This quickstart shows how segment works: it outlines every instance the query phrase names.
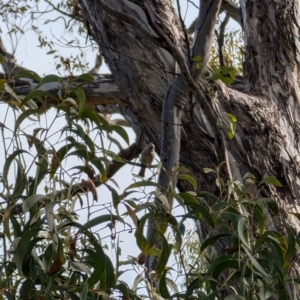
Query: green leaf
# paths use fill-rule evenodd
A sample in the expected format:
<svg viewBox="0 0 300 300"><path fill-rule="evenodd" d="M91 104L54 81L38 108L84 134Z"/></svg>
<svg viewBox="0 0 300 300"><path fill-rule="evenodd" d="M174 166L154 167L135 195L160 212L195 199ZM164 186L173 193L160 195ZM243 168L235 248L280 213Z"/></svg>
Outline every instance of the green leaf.
<svg viewBox="0 0 300 300"><path fill-rule="evenodd" d="M40 232L44 230L41 228L34 228L25 232L19 240L15 249L15 258L16 266L18 270L20 275L22 274L22 268L24 257L26 251L25 251L31 239L35 236Z"/></svg>
<svg viewBox="0 0 300 300"><path fill-rule="evenodd" d="M282 187L281 183L273 176L269 176L265 177L263 180L262 179L258 185L259 186L265 183L266 184L270 184L278 187Z"/></svg>
<svg viewBox="0 0 300 300"><path fill-rule="evenodd" d="M30 78L36 80L38 82L40 82L41 78L38 74L31 70L22 70L18 72L16 76L18 78Z"/></svg>
<svg viewBox="0 0 300 300"><path fill-rule="evenodd" d="M32 280L30 279L26 279L22 284L20 290L20 299L25 300L29 300L28 294L29 296L31 293L31 289L35 288L34 287L34 284Z"/></svg>
<svg viewBox="0 0 300 300"><path fill-rule="evenodd" d="M166 280L167 284L171 289L172 290L174 291L172 292L179 293L179 289L178 288L177 283L176 283L172 280L170 278L166 277Z"/></svg>
<svg viewBox="0 0 300 300"><path fill-rule="evenodd" d="M236 125L235 122L233 122L229 117L229 124L228 133L229 139L230 139L234 138L236 129Z"/></svg>
<svg viewBox="0 0 300 300"><path fill-rule="evenodd" d="M286 239L285 238L280 232L272 230L267 230L260 236L263 237L270 237L270 238L275 240L283 249L286 249L287 247Z"/></svg>
<svg viewBox="0 0 300 300"><path fill-rule="evenodd" d="M203 168L204 173L216 173L216 171L210 168Z"/></svg>
<svg viewBox="0 0 300 300"><path fill-rule="evenodd" d="M78 88L73 89L73 92L76 94L78 102L78 117L80 118L82 115L84 108L85 108L86 100L85 92L80 88L76 87Z"/></svg>
<svg viewBox="0 0 300 300"><path fill-rule="evenodd" d="M200 191L198 194L199 197L210 198L217 200L218 200L218 197L212 193L205 191Z"/></svg>
<svg viewBox="0 0 300 300"><path fill-rule="evenodd" d="M127 143L128 146L130 142L129 140L129 137L126 130L122 127L117 125L110 125L109 128L109 130L114 131Z"/></svg>
<svg viewBox="0 0 300 300"><path fill-rule="evenodd" d="M250 172L248 172L244 175L243 179L246 180L250 178L251 179L255 180L257 178L254 176L255 175Z"/></svg>
<svg viewBox="0 0 300 300"><path fill-rule="evenodd" d="M252 264L260 274L264 277L267 282L271 283L272 279L270 275L266 272L258 262L248 250L243 244L242 246L243 248L246 253Z"/></svg>
<svg viewBox="0 0 300 300"><path fill-rule="evenodd" d="M283 224L284 228L285 227L287 234L287 246L288 244L287 250L285 254L285 260L286 262L290 262L296 250L296 245L295 236L292 229L288 226Z"/></svg>
<svg viewBox="0 0 300 300"><path fill-rule="evenodd" d="M20 115L17 119L15 123L14 133L16 133L16 132L20 126L22 122L26 119L28 119L29 116L37 113L37 110L33 109L29 109L27 110L26 110L20 114Z"/></svg>
<svg viewBox="0 0 300 300"><path fill-rule="evenodd" d="M259 199L258 201L257 199L256 204L254 207L254 215L256 218L258 222L259 226L260 234L262 234L265 229L265 220L266 218L264 212L264 208L261 208L261 206L257 205L259 203Z"/></svg>
<svg viewBox="0 0 300 300"><path fill-rule="evenodd" d="M200 213L202 217L206 219L210 225L211 226L214 228L215 227L215 223L210 213L203 205L199 204L198 200L194 197L188 193L179 193L180 196L183 200L185 205L189 207L194 209L197 213Z"/></svg>
<svg viewBox="0 0 300 300"><path fill-rule="evenodd" d="M10 166L12 162L17 156L22 154L25 153L30 154L29 152L25 150L19 149L20 150L16 150L10 155L8 157L5 161L3 168L3 183L6 188L8 187L8 175Z"/></svg>
<svg viewBox="0 0 300 300"><path fill-rule="evenodd" d="M24 190L27 183L27 180L25 171L20 161L16 157L15 161L17 162L17 175L15 181L14 192L13 190L12 198L16 199L17 198L21 196Z"/></svg>
<svg viewBox="0 0 300 300"><path fill-rule="evenodd" d="M46 55L50 55L55 53L58 51L56 50L51 50L47 52Z"/></svg>
<svg viewBox="0 0 300 300"><path fill-rule="evenodd" d="M209 267L207 272L209 275L210 273L213 278L217 279L224 270L226 270L232 269L239 270L241 266L242 268L241 262L236 259L230 255L222 255L213 260L213 261Z"/></svg>
<svg viewBox="0 0 300 300"><path fill-rule="evenodd" d="M198 56L193 57L191 60L195 62L202 62L203 61L203 57L200 55L196 55Z"/></svg>
<svg viewBox="0 0 300 300"><path fill-rule="evenodd" d="M178 228L179 226L179 230L182 236L184 236L185 232L185 226L183 222L185 219L183 218L179 223Z"/></svg>
<svg viewBox="0 0 300 300"><path fill-rule="evenodd" d="M227 66L221 66L221 69L220 69L223 75L225 75L229 74L229 67Z"/></svg>
<svg viewBox="0 0 300 300"><path fill-rule="evenodd" d="M226 113L227 117L229 118L231 122L236 123L237 121L237 119L234 115L230 113Z"/></svg>
<svg viewBox="0 0 300 300"><path fill-rule="evenodd" d="M0 63L3 64L1 63L6 63L6 59L3 55L3 54L0 53Z"/></svg>
<svg viewBox="0 0 300 300"><path fill-rule="evenodd" d="M101 215L90 220L83 225L84 228L89 229L93 227L101 224L105 222L111 222L112 218L116 219L115 220L119 219L118 216L109 214L105 214L107 215Z"/></svg>
<svg viewBox="0 0 300 300"><path fill-rule="evenodd" d="M88 290L88 286L89 288L88 282L85 282L82 292L80 298L80 300L86 300L87 298Z"/></svg>
<svg viewBox="0 0 300 300"><path fill-rule="evenodd" d="M230 76L233 81L237 80L236 79L236 72L235 68L233 68L231 67L229 71Z"/></svg>
<svg viewBox="0 0 300 300"><path fill-rule="evenodd" d="M158 289L160 293L160 294L163 298L168 299L171 297L169 292L167 286L166 276L168 272L168 269L166 269L162 274L158 283Z"/></svg>
<svg viewBox="0 0 300 300"><path fill-rule="evenodd" d="M71 150L74 146L74 143L70 143L61 147L58 151L53 154L50 171L50 178L51 180L54 176L63 159L65 158L67 152Z"/></svg>
<svg viewBox="0 0 300 300"><path fill-rule="evenodd" d="M193 294L194 290L197 290L201 288L201 283L199 279L200 278L197 278L195 279L188 285L184 299L188 299L190 295L191 296ZM172 299L174 296L173 294Z"/></svg>
<svg viewBox="0 0 300 300"><path fill-rule="evenodd" d="M238 295L229 295L231 296L227 296L224 300L247 300L243 297Z"/></svg>
<svg viewBox="0 0 300 300"><path fill-rule="evenodd" d="M232 131L228 131L228 137L229 139L233 139L235 135Z"/></svg>
<svg viewBox="0 0 300 300"><path fill-rule="evenodd" d="M33 205L41 199L49 199L46 195L38 194L34 195L33 195L25 199L22 205L23 211L25 213L29 211Z"/></svg>
<svg viewBox="0 0 300 300"><path fill-rule="evenodd" d="M263 236L262 236L256 241L255 248L255 249L259 249L257 248L263 243L264 243L263 248L266 243L271 250L270 259L272 259L272 262L278 266L281 270L283 268L284 260L284 252L279 243L275 240L269 237ZM258 253L262 252L260 250L260 249L255 251Z"/></svg>
<svg viewBox="0 0 300 300"><path fill-rule="evenodd" d="M85 81L94 82L95 80L93 76L89 73L85 73L80 75L76 78L77 80L81 79Z"/></svg>
<svg viewBox="0 0 300 300"><path fill-rule="evenodd" d="M171 245L168 244L168 242L163 234L159 232L160 236L160 238L162 241L162 246L161 255L159 256L156 271L157 276L159 279L164 270L169 259L171 252Z"/></svg>
<svg viewBox="0 0 300 300"><path fill-rule="evenodd" d="M165 195L160 192L154 192L154 196L155 195L157 199L159 199L162 204L163 207L168 214L170 211L170 206L168 198L165 196L167 195Z"/></svg>
<svg viewBox="0 0 300 300"><path fill-rule="evenodd" d="M135 232L135 236L136 238L137 244L140 250L145 254L147 254L147 253L149 249L149 245L147 240L144 236L141 230L139 229L138 228Z"/></svg>
<svg viewBox="0 0 300 300"><path fill-rule="evenodd" d="M139 276L138 274L134 280L133 284L133 288L132 289L134 293L136 293L138 285L140 285L138 284L144 280L144 276L143 274L139 274Z"/></svg>
<svg viewBox="0 0 300 300"><path fill-rule="evenodd" d="M13 234L15 238L20 237L22 234L21 226L19 222L15 217L14 215L10 214L9 217L12 224L13 230Z"/></svg>
<svg viewBox="0 0 300 300"><path fill-rule="evenodd" d="M246 217L245 216L241 216L238 221L238 234L239 238L241 241L245 246L245 247L249 248L249 245L245 238L245 237L244 233L248 231L243 229L246 228L247 230L247 227L245 227L245 221Z"/></svg>
<svg viewBox="0 0 300 300"><path fill-rule="evenodd" d="M96 113L94 109L88 106L85 106L82 112L81 119L87 119L95 123L97 127L99 130L103 130L105 124L106 126L107 122L107 121L97 113Z"/></svg>
<svg viewBox="0 0 300 300"><path fill-rule="evenodd" d="M77 128L78 129L74 129L70 128L69 131L72 132L82 139L84 142L89 148L92 153L95 153L95 145L91 138L85 133L83 129L79 124L75 124L75 125Z"/></svg>
<svg viewBox="0 0 300 300"><path fill-rule="evenodd" d="M160 186L156 183L151 181L139 181L141 182L136 182L130 185L126 188L126 190L142 187L153 186L155 187Z"/></svg>
<svg viewBox="0 0 300 300"><path fill-rule="evenodd" d="M202 252L209 246L214 245L216 241L222 237L231 236L233 235L229 233L221 233L223 234L218 234L210 237L205 240L201 245L200 250L200 252Z"/></svg>
<svg viewBox="0 0 300 300"><path fill-rule="evenodd" d="M278 213L279 207L278 209L278 204L272 199L265 197L257 199L267 204L273 211L274 215L277 215Z"/></svg>
<svg viewBox="0 0 300 300"><path fill-rule="evenodd" d="M28 278L32 277L31 276L33 266L31 264L33 260L32 259L32 252L37 243L45 239L46 238L40 237L36 238L35 238L29 241L28 245L23 249L24 253L23 261L22 266L22 271L24 275Z"/></svg>
<svg viewBox="0 0 300 300"><path fill-rule="evenodd" d="M22 101L23 106L28 101L35 98L39 99L41 102L42 104L41 98L44 97L48 97L57 100L51 93L45 91L39 90L34 90L32 91L26 95L24 99ZM38 110L34 111L37 112L37 111Z"/></svg>
<svg viewBox="0 0 300 300"><path fill-rule="evenodd" d="M88 239L91 245L91 248L94 249L93 253L95 253L95 259L97 260L92 263L94 268L92 274L89 276L88 281L89 288L92 288L100 279L100 290L110 290L114 286L115 282L115 277L113 265L109 258L104 252L102 248L99 244L98 241L93 234L90 233L85 227L78 223L74 222L66 223L60 227L60 231L65 227L69 227L73 226L78 228ZM106 293L102 294L106 297Z"/></svg>
<svg viewBox="0 0 300 300"><path fill-rule="evenodd" d="M288 213L294 215L300 222L300 213Z"/></svg>
<svg viewBox="0 0 300 300"><path fill-rule="evenodd" d="M46 77L41 78L40 85L38 86L40 86L47 83L54 82L61 82L61 81L60 77L54 74L50 74L48 75L44 76Z"/></svg>
<svg viewBox="0 0 300 300"><path fill-rule="evenodd" d="M178 178L179 179L185 180L188 181L193 187L195 191L197 188L197 183L196 181L192 176L188 175L179 175Z"/></svg>
<svg viewBox="0 0 300 300"><path fill-rule="evenodd" d="M45 206L45 209L47 222L50 232L54 232L55 228L56 230L56 225L54 219L55 219L54 208L55 205L61 203L58 201L53 201L49 203Z"/></svg>
<svg viewBox="0 0 300 300"><path fill-rule="evenodd" d="M224 83L227 84L232 84L234 81L232 78L228 77L221 76L219 79Z"/></svg>

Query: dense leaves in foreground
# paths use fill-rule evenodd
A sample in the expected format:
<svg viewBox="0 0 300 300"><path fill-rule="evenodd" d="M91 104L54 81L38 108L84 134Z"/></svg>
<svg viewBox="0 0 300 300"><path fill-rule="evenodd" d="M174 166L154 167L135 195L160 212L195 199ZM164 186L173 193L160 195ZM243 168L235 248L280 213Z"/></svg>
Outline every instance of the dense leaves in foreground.
<svg viewBox="0 0 300 300"><path fill-rule="evenodd" d="M259 184L251 173L245 174L242 181L225 181L220 174L226 164L222 161L216 170L206 169L215 179L220 192L217 196L206 192L196 192L196 183L184 167L179 167L171 176L177 173L181 179L189 182L192 190L181 193L171 190L162 193L153 176L148 181L133 175L133 183L121 191L116 180L107 177L109 165L115 161L126 163L104 143L104 138L114 135L128 145L129 139L125 130L121 126L111 125L91 108L85 105L85 95L79 86L63 87L57 98L56 116L52 122L38 122L40 109L39 104L44 96L55 97L42 91L41 86L49 82L60 82L59 77L50 75L42 78L32 72L23 72L22 77L28 76L40 82L36 89L25 97L15 95L5 81L1 82L2 92L10 92L13 98L7 107L7 116L15 116L14 129L9 126L8 117L1 121L2 149L5 158L1 166L1 215L2 261L0 267L1 298L16 299L105 299L115 298L132 299L221 299L222 291L230 291L231 295L225 299L267 299L272 295L282 299L289 299L286 287L292 285L296 294L299 288L300 279L292 276L291 271L300 243L289 226L282 224L280 232L273 230L272 221L279 211L277 205L272 199L261 197L261 191L266 185L281 186L274 177L266 177ZM126 261L120 261L120 249L118 241L122 234L120 228L133 233L141 254L139 258L131 257ZM191 256L186 228L191 221L200 227L204 223L209 225L209 236L203 240L200 233L196 242L197 256ZM85 194L90 194L97 205L97 215L89 213L85 222L80 222L76 210L87 207ZM155 276L147 276L139 262L149 254L159 257ZM97 231L99 227L107 226L116 251L114 262ZM105 186L111 194L111 206L105 206L96 189L101 185ZM173 216L167 200L171 196L181 208L180 215ZM150 241L144 237L148 219L154 219L154 233ZM130 270L137 272L133 285L127 283L120 277ZM216 243L224 243L224 251L220 255L213 249ZM169 265L174 255L178 257L178 268ZM161 249L154 248L157 240L161 240ZM82 80L93 80L89 75L83 75ZM54 130L54 124L65 124ZM143 193L143 197L136 198L136 193ZM161 171L159 165L154 175ZM33 129L32 124L41 124ZM120 213L121 206L126 212Z"/></svg>

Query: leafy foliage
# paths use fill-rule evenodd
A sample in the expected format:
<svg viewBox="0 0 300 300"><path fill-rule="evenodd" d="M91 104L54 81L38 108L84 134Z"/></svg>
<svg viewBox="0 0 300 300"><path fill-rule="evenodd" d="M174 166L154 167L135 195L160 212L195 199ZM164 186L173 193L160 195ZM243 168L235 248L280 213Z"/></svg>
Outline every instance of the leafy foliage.
<svg viewBox="0 0 300 300"><path fill-rule="evenodd" d="M298 294L300 278L294 276L291 269L297 258L300 241L288 224L275 224L282 230L277 232L273 223L278 213L278 206L273 200L262 196L265 185L282 186L276 178L268 176L257 183L253 174L247 173L241 181L226 181L221 170L227 166L223 161L216 170L204 169L205 173L211 173L219 190L217 195L204 191L199 191L196 180L182 167L175 171L179 174L178 178L189 183L192 190L183 192L169 190L163 193L155 180L161 165L147 181L133 175L133 183L120 190L118 182L108 175L109 165L114 162L126 163L115 151L120 139L127 145L130 139L125 129L119 126L109 124L107 120L86 104L82 84L71 82L69 86L63 86L63 82L56 74L42 77L31 71L23 70L16 77L31 78L38 82L37 87L26 96L16 95L6 79L0 81L1 93L10 93L11 99L1 124L2 145L1 184L1 214L2 262L0 266L0 298L15 299L110 299L115 296L124 299L141 299L146 297L158 299L222 299L225 291L230 295L225 299L267 299L272 296L282 299L289 299L287 287L291 287ZM219 60L221 44L217 40L211 58L212 80L220 80L230 85L236 78L236 74L242 73L243 49L241 31L224 33L223 63ZM35 23L36 19L32 17L31 27L38 35L40 46L48 49L47 53L59 61L56 65L57 70L63 67L71 74L76 69L84 69L80 56L65 58L58 54L54 43L42 35ZM49 1L45 1L55 10L63 13L66 30L76 28L81 35L85 32L77 1L62 1L55 6ZM133 255L122 261L120 239L125 231L133 234L135 243L129 246L140 250L140 256ZM5 18L12 13L16 19L35 6L12 1L6 7ZM50 121L42 115L45 96L55 101L54 118ZM150 274L141 266L150 255L158 258L155 274ZM235 116L228 113L228 139L234 138L237 120ZM54 82L61 87L57 96L43 91L42 85ZM106 188L112 197L106 204L99 192L101 186ZM169 198L175 198L180 209L178 214L170 210ZM108 247L103 237L98 233L105 227L112 245ZM132 284L123 280L131 270L137 274ZM117 142L111 139L114 149L105 143L105 136L117 135ZM153 234L148 240L145 235L148 222L153 225ZM10 34L23 34L24 30L13 24ZM84 74L78 77L83 81L93 81L92 75ZM195 57L198 69L202 67L201 57ZM202 238L201 231L203 227L208 233L206 239ZM223 253L218 254L215 245L223 246ZM86 220L82 221L81 215L86 209ZM65 44L78 44L74 39ZM171 264L175 257L178 265Z"/></svg>
<svg viewBox="0 0 300 300"><path fill-rule="evenodd" d="M283 299L288 299L286 287L290 282L297 288L299 279L290 277L290 273L300 241L289 226L283 225L281 233L272 229L272 219L278 212L277 204L272 199L260 197L260 189L266 184L281 185L274 177L267 177L257 184L252 173L246 174L242 181L224 182L220 171L227 166L222 162L217 170L205 169L205 172L214 174L219 191L219 197L207 192L194 192L197 188L196 182L182 167L175 171L181 179L189 182L194 190L181 193L170 191L162 195L153 175L147 182L134 177L135 182L119 192L113 187L107 173L110 163L116 158L118 162L123 162L116 153L105 146L102 138L113 131L128 145L129 139L125 130L115 125L111 126L103 117L85 105L85 96L80 87L62 87L66 92L64 97L55 98L58 104L56 115L51 123L42 123L38 104L49 94L39 89L44 82L60 82L59 77L50 75L40 78L30 72L21 75L33 77L41 83L24 98L11 93L15 100L7 108L7 115L2 126L3 154L5 158L2 168L1 179L3 260L1 266L1 288L8 299L68 298L73 299L109 299L113 295L131 299L142 299L139 288L145 287L151 297L157 297L161 299L182 298L212 299L219 298L225 290L233 294L226 299L266 299L274 294ZM75 209L87 207L82 195L91 195L94 201L100 201L97 190L100 185L106 186L111 193L112 205L108 207L102 204L104 208L95 218L90 212L85 222L81 222ZM122 235L115 230L120 225L134 233L137 248L142 252L139 256L121 262L119 240ZM116 248L116 262L113 261L97 231L100 225L107 225L111 232L110 236ZM207 239L190 239L189 220L210 229ZM143 275L144 269L140 267L149 255L157 256L158 260L155 277ZM129 265L138 273L131 288L122 278ZM181 209L179 216L171 215L168 197L174 197ZM149 240L144 236L148 220L153 223L153 234ZM13 131L7 125L9 115L15 116L15 125ZM215 243L224 244L224 252L218 255L214 248ZM180 269L173 269L169 264L175 254ZM57 128L56 136L51 130L56 122L66 125ZM41 125L32 130L29 125L33 122ZM161 240L161 248L156 248L156 241ZM3 92L12 91L3 84ZM152 280L158 281L155 289L151 284ZM235 116L229 115L231 122L236 122ZM134 197L137 193L145 195L139 198ZM198 251L187 251L194 246ZM126 210L120 214L122 206ZM171 279L175 273L177 280ZM87 75L81 78L91 79Z"/></svg>
<svg viewBox="0 0 300 300"><path fill-rule="evenodd" d="M227 299L266 299L275 295L280 299L290 299L286 289L288 284L293 282L294 287L298 286L299 278L291 278L290 273L293 264L297 258L296 254L300 244L300 240L296 238L289 226L283 224L281 233L273 229L272 219L278 212L277 204L272 199L259 197L259 187L263 184L280 184L274 177L266 177L259 184L255 184L255 179L252 173L245 174L242 182L235 181L225 183L219 173L220 169L215 171L207 169L206 172L213 172L216 176L221 195L212 206L207 204L212 195L206 192L199 195L193 201L196 205L189 205L190 211L183 219L194 217L198 222L210 224L208 236L205 240L199 240L197 236L193 238L191 234L186 240L186 246L176 253L177 260L181 267L181 273L184 273L185 279L183 286L186 290L181 296L190 296L194 294L194 298L209 299L214 299L222 294L226 290L233 295ZM222 254L218 255L214 248L215 243L220 243L224 245ZM201 210L197 207L203 204ZM189 248L188 255L185 250Z"/></svg>

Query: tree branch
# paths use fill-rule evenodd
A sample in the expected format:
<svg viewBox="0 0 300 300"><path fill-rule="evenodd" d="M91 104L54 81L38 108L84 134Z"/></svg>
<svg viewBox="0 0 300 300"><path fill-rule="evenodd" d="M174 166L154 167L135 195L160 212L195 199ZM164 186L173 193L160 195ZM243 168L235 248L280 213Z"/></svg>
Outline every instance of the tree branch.
<svg viewBox="0 0 300 300"><path fill-rule="evenodd" d="M242 28L242 23L241 10L239 6L232 2L232 0L223 0L222 3L222 10L225 10L232 19L234 19Z"/></svg>
<svg viewBox="0 0 300 300"><path fill-rule="evenodd" d="M109 73L105 75L94 75L95 82L87 82L83 84L82 80L79 81L75 78L62 78L62 83L58 82L53 82L45 84L37 89L49 92L53 95L53 98L47 97L43 98L43 105L38 101L35 102L40 109L42 113L50 108L59 105L59 100L55 98L60 89L70 91L74 88L80 85L86 95L86 104L92 106L99 105L118 104L122 106L125 106L124 98L113 78ZM30 78L18 78L9 80L8 84L12 87L15 94L18 95L27 95L38 86L38 82ZM9 101L13 96L7 92L5 90L1 96L3 101ZM6 76L0 73L0 78L6 78Z"/></svg>
<svg viewBox="0 0 300 300"><path fill-rule="evenodd" d="M68 187L61 190L56 191L55 193L51 193L47 195L45 195L45 199L56 199L60 201L64 200L69 195L74 196L78 194L88 193L89 191L87 184L79 184L72 185L71 192L70 192ZM140 153L142 149L140 144L135 142L127 148L121 150L117 155L126 161L130 161L137 157ZM119 170L127 163L122 163L112 160L108 167L106 175L108 179L112 178L116 173ZM22 204L17 204L12 207L10 213L13 215L18 215L23 214ZM92 180L95 186L98 187L105 183L100 181L99 178L102 177L98 173ZM48 200L41 199L38 203L39 205L44 206ZM0 222L2 219L4 211L0 211ZM135 164L138 166L143 166L140 164ZM133 164L135 163L130 163Z"/></svg>
<svg viewBox="0 0 300 300"><path fill-rule="evenodd" d="M221 13L224 11L234 20L242 27L242 23L241 10L239 6L234 3L230 0L223 0L221 5L220 12ZM191 24L188 29L190 33L191 34L193 34L195 32L195 28L197 20L197 17Z"/></svg>
<svg viewBox="0 0 300 300"><path fill-rule="evenodd" d="M230 18L228 14L226 14L226 15L220 26L220 31L219 36L217 36L218 41L218 45L219 61L220 66L225 66L224 55L224 37L226 25L228 24L229 18Z"/></svg>
<svg viewBox="0 0 300 300"><path fill-rule="evenodd" d="M18 73L22 70L26 70L26 69L16 63L16 60L14 56L7 51L5 47L2 39L0 35L0 54L1 54L5 57L6 61L5 63L2 63L2 66L5 73L6 74L10 76L14 75Z"/></svg>
<svg viewBox="0 0 300 300"><path fill-rule="evenodd" d="M213 41L215 25L219 12L222 0L210 0L208 1L200 0L200 8L198 18L196 24L196 35L194 39L194 45L192 51L192 57L201 56L203 65L201 69L194 69L194 78L197 83L197 79L201 77L205 70L208 62Z"/></svg>

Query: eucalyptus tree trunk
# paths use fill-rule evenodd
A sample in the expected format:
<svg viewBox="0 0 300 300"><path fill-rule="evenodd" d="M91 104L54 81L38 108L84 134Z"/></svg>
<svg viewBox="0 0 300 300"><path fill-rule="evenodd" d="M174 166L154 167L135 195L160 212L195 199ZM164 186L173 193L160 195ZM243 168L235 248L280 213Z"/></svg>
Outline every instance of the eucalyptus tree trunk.
<svg viewBox="0 0 300 300"><path fill-rule="evenodd" d="M220 5L220 0L200 0L200 11L193 44L170 0L120 1L94 0L80 0L84 16L94 36L100 47L123 96L124 105L123 110L128 116L134 126L141 128L145 140L154 143L167 171L171 171L178 163L188 168L197 181L199 189L216 192L215 178L203 172L203 167L214 168L222 161L227 161L227 177L237 179L241 179L245 173L251 171L259 180L267 175L274 175L283 185L281 189L270 188L263 191L277 201L280 208L280 220L274 222L278 229L281 223L288 223L299 233L299 222L289 213L298 211L299 207L300 162L299 151L299 46L299 19L300 0L241 0L243 27L245 34L245 73L246 93L239 92L219 82L210 81L206 84L198 85L199 77L204 70L196 70L190 56L202 55L204 67L210 50L211 28ZM235 138L230 141L227 137L227 122L226 113L231 113L239 118ZM182 191L189 190L188 183L179 181L176 186ZM201 230L204 238L208 230L204 225ZM207 96L207 92L213 92L213 97ZM173 129L165 129L166 124ZM169 109L167 114L162 107ZM168 115L172 115L171 119L166 120ZM221 244L217 250L222 251ZM199 40L204 44L199 46Z"/></svg>

